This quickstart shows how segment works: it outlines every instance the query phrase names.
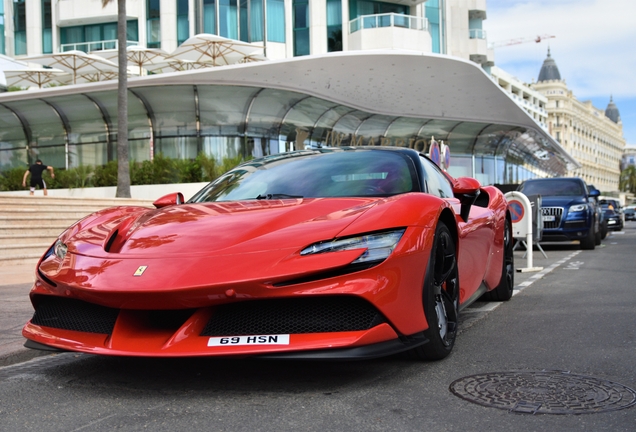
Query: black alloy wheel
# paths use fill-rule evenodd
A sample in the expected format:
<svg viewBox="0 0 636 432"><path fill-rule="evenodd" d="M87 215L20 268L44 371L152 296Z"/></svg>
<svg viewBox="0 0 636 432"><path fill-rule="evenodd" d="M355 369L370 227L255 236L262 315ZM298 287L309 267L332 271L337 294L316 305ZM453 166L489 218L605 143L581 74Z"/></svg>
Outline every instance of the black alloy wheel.
<svg viewBox="0 0 636 432"><path fill-rule="evenodd" d="M429 342L422 346L413 349L413 353L420 359L431 360L437 360L447 357L454 345L457 333L459 300L459 290L458 271L455 242L447 226L443 223L439 222L436 229L433 247L425 278L423 294L424 311L429 328L424 332Z"/></svg>
<svg viewBox="0 0 636 432"><path fill-rule="evenodd" d="M503 248L504 256L502 268L502 274L500 282L498 286L485 294L480 298L487 301L507 301L511 299L514 287L514 275L515 271L514 266L514 262L513 239L510 220L506 217L505 221L504 230Z"/></svg>

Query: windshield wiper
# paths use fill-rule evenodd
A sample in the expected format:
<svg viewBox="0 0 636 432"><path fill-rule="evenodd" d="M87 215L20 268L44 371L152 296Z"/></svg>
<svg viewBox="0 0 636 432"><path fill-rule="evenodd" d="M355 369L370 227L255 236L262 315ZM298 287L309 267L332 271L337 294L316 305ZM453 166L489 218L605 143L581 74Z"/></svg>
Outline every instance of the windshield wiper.
<svg viewBox="0 0 636 432"><path fill-rule="evenodd" d="M292 195L286 194L279 193L275 194L267 194L263 195L259 194L256 198L257 200L261 200L265 199L269 200L269 199L290 198L290 199L299 198L303 198L303 196L296 195Z"/></svg>

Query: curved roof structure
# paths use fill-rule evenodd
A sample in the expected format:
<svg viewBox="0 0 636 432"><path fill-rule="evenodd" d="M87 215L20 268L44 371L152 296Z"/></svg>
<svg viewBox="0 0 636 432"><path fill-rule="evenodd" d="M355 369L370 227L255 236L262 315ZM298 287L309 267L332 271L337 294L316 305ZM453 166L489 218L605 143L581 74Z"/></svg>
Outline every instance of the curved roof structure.
<svg viewBox="0 0 636 432"><path fill-rule="evenodd" d="M560 73L557 66L555 60L551 56L549 47L547 57L544 61L539 74L538 82L556 80L560 81L561 79Z"/></svg>
<svg viewBox="0 0 636 432"><path fill-rule="evenodd" d="M162 140L195 139L229 136L274 140L281 142L294 140L304 144L377 145L391 138L390 145L413 145L421 135L446 140L454 154L484 154L508 156L553 175L561 175L579 165L568 153L474 63L447 56L390 50L337 53L165 74L129 79L129 139L147 135L155 145ZM74 145L98 140L112 142L115 131L117 81L107 81L0 95L0 121L5 132L0 132L0 141L30 142L55 141L52 145Z"/></svg>

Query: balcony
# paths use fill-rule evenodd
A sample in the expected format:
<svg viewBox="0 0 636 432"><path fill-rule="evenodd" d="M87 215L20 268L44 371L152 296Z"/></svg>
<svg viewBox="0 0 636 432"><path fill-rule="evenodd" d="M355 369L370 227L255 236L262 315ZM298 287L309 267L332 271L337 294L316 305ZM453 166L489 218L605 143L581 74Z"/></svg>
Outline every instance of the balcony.
<svg viewBox="0 0 636 432"><path fill-rule="evenodd" d="M479 39L486 40L486 31L481 29L470 29L469 32L469 39Z"/></svg>
<svg viewBox="0 0 636 432"><path fill-rule="evenodd" d="M372 15L363 15L349 22L349 49L356 50L384 49L388 48L431 52L432 48L431 38L428 27L428 20L425 18L391 13Z"/></svg>
<svg viewBox="0 0 636 432"><path fill-rule="evenodd" d="M93 51L98 51L118 49L118 40L113 40L95 41L87 42L83 42L64 44L60 44L60 52L65 52L69 51L76 50L82 51L86 53ZM139 45L139 41L126 41L126 46L132 46Z"/></svg>
<svg viewBox="0 0 636 432"><path fill-rule="evenodd" d="M468 45L469 56L470 60L481 65L487 65L491 66L494 65L494 50L487 48L486 31L481 29L470 29L468 34L469 38Z"/></svg>

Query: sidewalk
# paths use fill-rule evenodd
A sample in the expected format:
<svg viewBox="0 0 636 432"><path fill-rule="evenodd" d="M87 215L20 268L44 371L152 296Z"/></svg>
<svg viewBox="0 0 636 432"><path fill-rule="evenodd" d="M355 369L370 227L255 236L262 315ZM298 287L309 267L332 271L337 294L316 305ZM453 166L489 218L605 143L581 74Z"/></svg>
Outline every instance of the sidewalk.
<svg viewBox="0 0 636 432"><path fill-rule="evenodd" d="M23 347L25 339L21 335L22 326L33 316L33 310L28 295L34 280L35 265L0 266L0 367L28 360L47 353L28 349Z"/></svg>
<svg viewBox="0 0 636 432"><path fill-rule="evenodd" d="M21 265L0 267L0 367L26 361L39 356L51 354L49 352L29 349L23 347L25 340L21 333L22 327L33 316L33 309L29 300L28 294L34 281L35 265ZM550 252L550 259L546 260L541 254L536 251L533 256L535 266L547 267L554 263L563 252L559 253ZM538 273L534 272L523 273L515 272L515 289L526 285L526 281L533 278ZM526 266L526 261L523 257L524 251L515 251L515 264L518 269Z"/></svg>

